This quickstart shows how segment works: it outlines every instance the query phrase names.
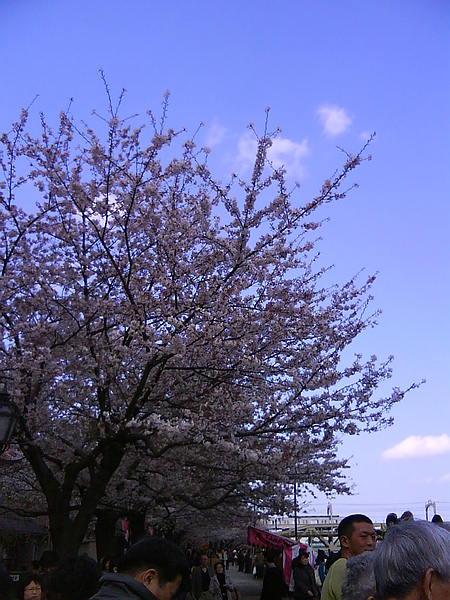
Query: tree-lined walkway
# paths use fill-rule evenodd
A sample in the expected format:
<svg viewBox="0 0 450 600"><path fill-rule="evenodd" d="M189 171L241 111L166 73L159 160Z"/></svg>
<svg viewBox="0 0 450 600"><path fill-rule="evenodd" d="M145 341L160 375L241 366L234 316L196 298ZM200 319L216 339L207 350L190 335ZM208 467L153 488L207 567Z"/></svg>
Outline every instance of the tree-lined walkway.
<svg viewBox="0 0 450 600"><path fill-rule="evenodd" d="M228 572L231 579L240 593L242 600L259 600L262 587L262 580L254 579L253 574L239 572L236 567L231 566Z"/></svg>

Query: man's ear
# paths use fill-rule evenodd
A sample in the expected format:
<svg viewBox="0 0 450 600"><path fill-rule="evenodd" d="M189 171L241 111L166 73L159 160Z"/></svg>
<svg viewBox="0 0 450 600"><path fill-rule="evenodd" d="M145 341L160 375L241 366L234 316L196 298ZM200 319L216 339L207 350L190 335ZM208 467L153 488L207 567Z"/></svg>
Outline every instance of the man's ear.
<svg viewBox="0 0 450 600"><path fill-rule="evenodd" d="M157 575L157 573L155 569L154 568L150 568L140 573L136 579L141 583L147 586L151 584L152 580L154 580Z"/></svg>
<svg viewBox="0 0 450 600"><path fill-rule="evenodd" d="M339 539L341 547L342 548L349 548L350 546L350 541L347 535L342 535Z"/></svg>
<svg viewBox="0 0 450 600"><path fill-rule="evenodd" d="M432 600L433 598L433 591L435 587L436 574L432 568L425 570L425 574L423 577L422 584L422 588L424 595L425 600ZM436 598L438 596L434 596Z"/></svg>
<svg viewBox="0 0 450 600"><path fill-rule="evenodd" d="M422 584L422 588L425 600L440 600L442 596L442 588L441 581L434 570L435 569L429 568L426 572L423 578Z"/></svg>

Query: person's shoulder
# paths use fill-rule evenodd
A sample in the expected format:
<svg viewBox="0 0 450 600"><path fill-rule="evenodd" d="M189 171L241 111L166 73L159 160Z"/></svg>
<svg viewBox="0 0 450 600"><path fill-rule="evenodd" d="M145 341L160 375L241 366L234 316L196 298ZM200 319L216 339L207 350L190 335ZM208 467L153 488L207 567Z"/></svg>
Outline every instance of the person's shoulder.
<svg viewBox="0 0 450 600"><path fill-rule="evenodd" d="M324 581L321 598L323 600L335 600L336 598L340 598L340 592L341 586L346 576L346 567L347 559L343 558L339 558L330 567Z"/></svg>
<svg viewBox="0 0 450 600"><path fill-rule="evenodd" d="M328 571L328 574L332 574L338 572L347 570L346 569L347 560L348 559L340 557L342 558L337 559L331 566Z"/></svg>
<svg viewBox="0 0 450 600"><path fill-rule="evenodd" d="M335 561L330 569L330 571L339 572L346 572L347 559L345 558L339 558L339 559Z"/></svg>
<svg viewBox="0 0 450 600"><path fill-rule="evenodd" d="M340 581L346 577L346 569L347 559L341 558L334 562L328 571L325 579L329 579L330 582L335 582L336 580Z"/></svg>
<svg viewBox="0 0 450 600"><path fill-rule="evenodd" d="M99 581L100 585L100 590L89 600L155 600L155 596L146 587L131 576L121 573L112 573L110 574L104 574Z"/></svg>
<svg viewBox="0 0 450 600"><path fill-rule="evenodd" d="M330 584L335 593L336 597L339 597L340 592L342 584L346 578L346 571L347 559L341 558L334 563L330 569L329 573L327 575L327 579L330 575Z"/></svg>

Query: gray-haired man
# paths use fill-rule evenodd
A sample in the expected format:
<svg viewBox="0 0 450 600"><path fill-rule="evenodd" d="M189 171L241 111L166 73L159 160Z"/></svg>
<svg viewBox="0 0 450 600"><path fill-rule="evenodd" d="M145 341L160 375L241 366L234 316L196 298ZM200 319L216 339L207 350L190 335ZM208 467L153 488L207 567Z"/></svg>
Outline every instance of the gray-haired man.
<svg viewBox="0 0 450 600"><path fill-rule="evenodd" d="M443 528L425 521L407 521L388 528L384 540L377 550L375 561L375 574L377 590L377 600L450 600L450 532Z"/></svg>

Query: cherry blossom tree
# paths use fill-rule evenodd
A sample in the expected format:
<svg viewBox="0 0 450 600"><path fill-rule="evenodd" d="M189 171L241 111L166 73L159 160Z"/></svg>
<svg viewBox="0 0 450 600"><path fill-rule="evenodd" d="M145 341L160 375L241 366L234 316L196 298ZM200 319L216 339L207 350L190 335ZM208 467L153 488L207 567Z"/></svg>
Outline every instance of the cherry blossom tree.
<svg viewBox="0 0 450 600"><path fill-rule="evenodd" d="M326 203L341 199L353 185L348 178L365 157L366 147L356 155L346 155L342 170L325 182L316 198L302 203L297 189L288 192L284 170L273 167L267 155L273 139L267 128L259 138L252 177L246 182L234 174L226 185L215 180L208 167L208 149L198 149L195 139L166 127L165 106L160 125L149 112L149 127L120 117L120 100L116 109L110 102L108 119L98 121L97 133L87 125L74 123L69 111L62 113L55 132L42 116L40 136L27 133L27 110L1 140L0 218L2 231L0 285L1 370L21 420L16 442L26 461L27 485L34 486L48 517L53 545L62 555L77 551L95 510L121 500L176 520L186 514L220 511L220 505L273 511L286 506L286 485L295 482L329 492L349 491L343 474L347 461L336 458L338 435L376 430L390 423L389 410L406 392L395 388L385 399L375 395L379 383L391 377L391 357L382 362L347 351L360 333L375 323L376 313L369 310L372 278L353 277L344 285L324 285L325 269L316 268L315 230L321 225L314 212ZM35 208L30 209L30 198L37 199Z"/></svg>

